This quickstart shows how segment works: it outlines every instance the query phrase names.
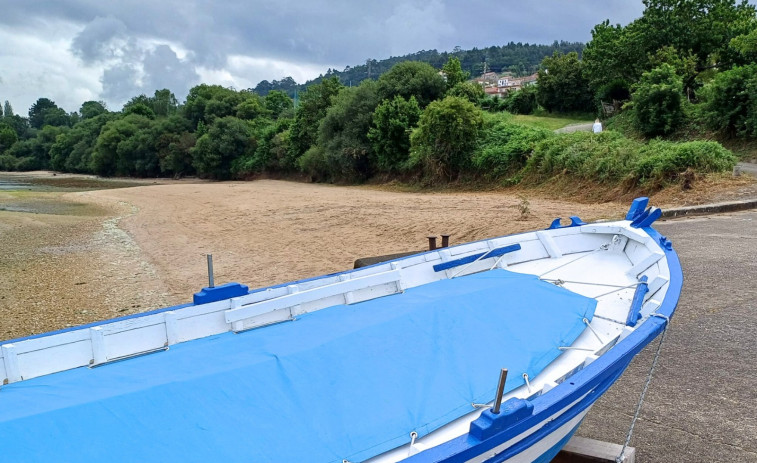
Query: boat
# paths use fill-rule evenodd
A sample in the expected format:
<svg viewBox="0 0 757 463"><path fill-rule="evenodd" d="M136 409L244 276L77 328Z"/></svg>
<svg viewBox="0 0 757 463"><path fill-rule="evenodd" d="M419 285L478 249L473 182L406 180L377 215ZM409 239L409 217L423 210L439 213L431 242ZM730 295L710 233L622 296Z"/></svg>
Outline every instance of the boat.
<svg viewBox="0 0 757 463"><path fill-rule="evenodd" d="M547 229L483 240L429 251L358 269L252 290L236 282L202 289L191 303L1 343L0 352L0 453L6 461L43 462L53 461L312 462L316 463L549 462L567 442L597 399L619 378L636 354L667 328L678 301L682 283L681 266L670 241L651 227L662 211L648 205L648 198L637 198L623 220L588 223L573 215L568 222L556 219Z"/></svg>

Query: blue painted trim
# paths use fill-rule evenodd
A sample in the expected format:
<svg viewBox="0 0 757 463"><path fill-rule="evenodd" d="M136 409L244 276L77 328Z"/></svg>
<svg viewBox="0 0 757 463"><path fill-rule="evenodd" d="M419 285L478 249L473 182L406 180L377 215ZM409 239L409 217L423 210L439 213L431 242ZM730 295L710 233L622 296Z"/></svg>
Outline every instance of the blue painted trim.
<svg viewBox="0 0 757 463"><path fill-rule="evenodd" d="M508 253L522 249L520 244L514 244L498 248L496 248L490 251L476 254L438 264L433 266L434 271L437 272L473 262L485 255L488 258L501 256Z"/></svg>
<svg viewBox="0 0 757 463"><path fill-rule="evenodd" d="M248 286L237 283L228 283L220 286L202 288L200 292L194 294L193 301L195 305L205 304L248 294L249 290Z"/></svg>
<svg viewBox="0 0 757 463"><path fill-rule="evenodd" d="M504 429L487 439L481 440L467 434L427 450L407 459L408 463L430 463L434 462L461 463L486 452L511 439L523 432L542 423L546 423L530 436L506 451L505 459L523 451L533 445L554 430L556 423L566 422L595 402L615 381L623 372L630 363L634 356L662 332L667 322L663 317L649 317L630 334L611 349L596 360L547 393L530 400L534 408L532 415ZM678 303L683 282L683 277L679 259L672 247L660 246L666 256L670 274L670 280L666 295L656 313L671 318ZM642 229L658 243L664 238L650 226ZM547 421L551 416L583 397L585 397L553 421Z"/></svg>
<svg viewBox="0 0 757 463"><path fill-rule="evenodd" d="M513 397L503 403L498 414L493 413L492 409L487 409L483 411L479 417L471 423L469 434L479 440L485 440L506 428L511 426L517 422L530 416L533 412L533 406L529 401L522 399Z"/></svg>
<svg viewBox="0 0 757 463"><path fill-rule="evenodd" d="M578 429L581 423L580 423L570 431L565 436L546 452L539 457L532 462L534 463L547 463L551 462L554 458L563 448L571 439Z"/></svg>
<svg viewBox="0 0 757 463"><path fill-rule="evenodd" d="M631 307L625 324L628 326L634 327L641 317L640 313L644 300L645 295L649 292L649 288L647 283L648 279L644 274L640 279L640 283L637 286L632 301Z"/></svg>
<svg viewBox="0 0 757 463"><path fill-rule="evenodd" d="M642 214L647 207L649 201L649 197L639 197L634 199L625 218L627 220L633 221L640 215Z"/></svg>
<svg viewBox="0 0 757 463"><path fill-rule="evenodd" d="M650 227L657 219L661 217L662 213L661 209L657 208L650 208L637 218L631 223L631 227L636 228L641 228Z"/></svg>
<svg viewBox="0 0 757 463"><path fill-rule="evenodd" d="M585 225L587 224L581 220L578 216L570 216L571 224L565 226L561 225L561 218L555 218L547 229L548 230L554 229L567 228Z"/></svg>

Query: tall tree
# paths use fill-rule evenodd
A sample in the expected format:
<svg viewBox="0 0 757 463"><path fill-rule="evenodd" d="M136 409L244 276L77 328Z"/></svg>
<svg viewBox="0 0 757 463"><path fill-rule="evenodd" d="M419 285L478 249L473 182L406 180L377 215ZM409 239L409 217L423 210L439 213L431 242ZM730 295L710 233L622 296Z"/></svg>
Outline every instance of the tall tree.
<svg viewBox="0 0 757 463"><path fill-rule="evenodd" d="M621 79L630 85L636 82L643 72L650 70L660 64L658 51L666 47L676 51L685 60L693 59L693 70L684 82L684 88L693 88L696 84L695 79L702 71L715 68L726 69L745 60L735 48L728 46L734 38L748 34L757 27L757 10L745 0L644 0L645 9L642 16L625 27L611 25L606 21L596 26L592 32L592 40L587 45L584 55L585 74L593 91L598 92L602 86Z"/></svg>
<svg viewBox="0 0 757 463"><path fill-rule="evenodd" d="M13 109L10 102L7 100L5 100L3 108L3 117L10 117L14 115Z"/></svg>
<svg viewBox="0 0 757 463"><path fill-rule="evenodd" d="M638 42L638 37L619 25L610 25L608 20L593 27L592 34L592 39L583 51L582 72L592 92L596 94L610 83L615 82L615 86L624 87L627 94L632 83L638 80L646 65L646 57L643 47Z"/></svg>
<svg viewBox="0 0 757 463"><path fill-rule="evenodd" d="M406 61L395 65L378 79L378 91L381 99L390 99L398 95L406 99L414 96L421 108L425 108L429 103L442 97L446 89L446 82L432 66L426 63L410 61Z"/></svg>
<svg viewBox="0 0 757 463"><path fill-rule="evenodd" d="M212 124L215 119L230 116L236 116L239 104L255 96L253 93L244 91L240 92L233 89L227 88L217 85L200 84L190 89L184 108L185 116L197 127L200 121L206 124Z"/></svg>
<svg viewBox="0 0 757 463"><path fill-rule="evenodd" d="M462 70L461 64L458 58L453 56L446 62L442 68L442 71L446 79L447 89L451 89L457 85L457 84L465 82L471 74Z"/></svg>
<svg viewBox="0 0 757 463"><path fill-rule="evenodd" d="M15 131L10 126L0 123L0 154L2 154L18 141L18 137Z"/></svg>
<svg viewBox="0 0 757 463"><path fill-rule="evenodd" d="M265 106L271 113L274 119L278 119L283 114L289 114L288 118L292 116L291 110L293 107L293 100L284 92L279 90L275 90L268 93L264 98Z"/></svg>
<svg viewBox="0 0 757 463"><path fill-rule="evenodd" d="M178 101L174 94L168 89L163 89L161 90L156 90L153 97L150 100L150 104L153 111L158 117L166 117L176 113L178 109Z"/></svg>
<svg viewBox="0 0 757 463"><path fill-rule="evenodd" d="M69 120L68 115L63 109L58 107L54 102L46 98L39 98L31 107L29 110L29 123L33 128L40 129L45 125L58 126L63 126L68 125Z"/></svg>
<svg viewBox="0 0 757 463"><path fill-rule="evenodd" d="M81 173L92 173L91 156L102 128L107 122L116 118L116 113L107 112L96 116L84 119L78 123L69 131L57 137L54 144L50 147L51 168L62 171Z"/></svg>
<svg viewBox="0 0 757 463"><path fill-rule="evenodd" d="M412 129L416 127L421 113L420 107L413 96L408 101L397 95L393 100L385 100L374 110L372 125L368 134L377 157L377 163L380 170L387 172L397 171L408 159L410 147L410 136Z"/></svg>
<svg viewBox="0 0 757 463"><path fill-rule="evenodd" d="M254 153L255 147L255 141L252 137L252 129L249 122L230 116L217 119L210 127L207 133L198 138L194 147L191 151L193 158L193 165L200 176L218 179L229 179L232 174L232 165L235 160Z"/></svg>
<svg viewBox="0 0 757 463"><path fill-rule="evenodd" d="M363 81L358 87L344 88L334 99L319 127L318 145L322 149L326 159L332 169L331 173L334 178L352 180L364 180L372 174L375 168L375 159L368 135L372 119L372 114L380 102L375 81Z"/></svg>
<svg viewBox="0 0 757 463"><path fill-rule="evenodd" d="M99 135L91 156L91 167L94 172L102 176L121 175L151 176L156 174L159 161L155 150L150 146L148 133L153 122L148 118L136 113L126 115L122 118L110 121L104 125ZM141 102L134 106L144 106Z"/></svg>
<svg viewBox="0 0 757 463"><path fill-rule="evenodd" d="M336 77L324 80L320 84L311 85L302 95L300 104L296 111L295 120L290 133L292 157L297 159L308 150L317 140L319 125L332 103L332 98L336 96L343 87Z"/></svg>
<svg viewBox="0 0 757 463"><path fill-rule="evenodd" d="M648 54L667 46L671 46L683 52L690 52L696 57L698 68L703 69L713 66L730 67L734 60L733 53L727 49L730 40L754 29L756 9L745 0L738 1L734 0L644 0L645 10L641 18L635 21L634 29Z"/></svg>
<svg viewBox="0 0 757 463"><path fill-rule="evenodd" d="M108 112L104 102L98 101L85 101L81 106L79 112L82 119L89 119Z"/></svg>
<svg viewBox="0 0 757 463"><path fill-rule="evenodd" d="M582 73L582 67L577 54L573 52L563 55L556 52L552 57L547 57L542 61L541 68L538 73L537 100L539 104L550 112L555 111L561 112L580 111L589 111L593 109L593 99L586 80Z"/></svg>

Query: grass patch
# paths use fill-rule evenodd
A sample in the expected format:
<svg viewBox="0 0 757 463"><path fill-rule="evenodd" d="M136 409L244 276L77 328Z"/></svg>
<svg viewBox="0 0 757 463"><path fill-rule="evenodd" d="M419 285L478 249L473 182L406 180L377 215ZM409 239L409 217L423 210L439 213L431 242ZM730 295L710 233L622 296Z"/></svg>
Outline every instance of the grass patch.
<svg viewBox="0 0 757 463"><path fill-rule="evenodd" d="M579 124L592 123L594 119L593 115L583 114L559 114L555 113L551 114L544 112L541 112L530 115L512 115L512 122L524 125L550 130L556 130L570 125Z"/></svg>

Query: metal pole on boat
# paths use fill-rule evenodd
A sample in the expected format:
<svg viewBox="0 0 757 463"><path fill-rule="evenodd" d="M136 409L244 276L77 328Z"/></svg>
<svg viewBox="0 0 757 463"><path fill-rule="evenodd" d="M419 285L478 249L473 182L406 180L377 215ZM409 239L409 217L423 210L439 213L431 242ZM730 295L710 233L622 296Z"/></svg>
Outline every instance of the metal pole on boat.
<svg viewBox="0 0 757 463"><path fill-rule="evenodd" d="M214 278L213 265L213 261L212 254L208 254L207 257L208 274L209 288L213 288L214 286Z"/></svg>
<svg viewBox="0 0 757 463"><path fill-rule="evenodd" d="M442 239L442 242L441 247L444 248L448 247L449 245L450 234L443 234L441 235Z"/></svg>
<svg viewBox="0 0 757 463"><path fill-rule="evenodd" d="M493 414L499 414L506 380L508 372L507 368L503 368L500 373L499 384L498 382L497 392L492 410L491 410Z"/></svg>

